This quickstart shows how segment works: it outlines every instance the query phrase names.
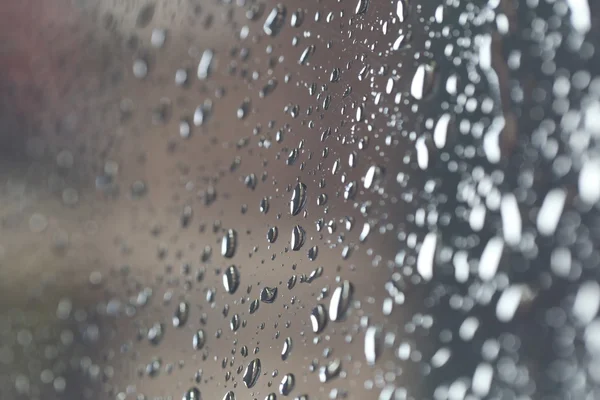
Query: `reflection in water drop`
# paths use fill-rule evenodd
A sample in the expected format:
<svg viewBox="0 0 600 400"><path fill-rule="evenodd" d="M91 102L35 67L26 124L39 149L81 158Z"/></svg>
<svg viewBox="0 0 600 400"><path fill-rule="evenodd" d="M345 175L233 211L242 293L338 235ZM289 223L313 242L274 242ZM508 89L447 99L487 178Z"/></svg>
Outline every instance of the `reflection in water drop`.
<svg viewBox="0 0 600 400"><path fill-rule="evenodd" d="M287 337L284 342L284 343L281 354L281 358L285 361L289 356L292 350L292 339L289 337Z"/></svg>
<svg viewBox="0 0 600 400"><path fill-rule="evenodd" d="M292 193L292 197L290 203L290 213L294 216L298 214L302 210L306 203L306 185L300 182L298 182L295 187Z"/></svg>
<svg viewBox="0 0 600 400"><path fill-rule="evenodd" d="M352 283L346 280L341 283L334 291L331 298L329 309L329 318L333 321L341 321L346 317L346 313L349 307L354 289Z"/></svg>
<svg viewBox="0 0 600 400"><path fill-rule="evenodd" d="M327 322L327 314L324 305L320 304L313 308L310 316L311 324L313 332L317 334L322 332L326 326Z"/></svg>
<svg viewBox="0 0 600 400"><path fill-rule="evenodd" d="M235 265L232 265L228 267L223 275L223 285L225 289L229 294L234 294L237 289L239 285L240 281L239 271Z"/></svg>
<svg viewBox="0 0 600 400"><path fill-rule="evenodd" d="M295 386L295 377L292 373L287 373L283 378L279 386L279 390L280 394L284 396L288 396L291 393Z"/></svg>
<svg viewBox="0 0 600 400"><path fill-rule="evenodd" d="M221 243L221 255L227 258L231 258L234 256L237 246L237 232L233 229L229 229L223 237Z"/></svg>
<svg viewBox="0 0 600 400"><path fill-rule="evenodd" d="M236 400L236 397L234 392L233 391L229 391L224 395L223 400Z"/></svg>
<svg viewBox="0 0 600 400"><path fill-rule="evenodd" d="M269 229L267 233L267 239L269 243L273 243L277 240L278 234L278 228L275 226L274 226L270 228Z"/></svg>
<svg viewBox="0 0 600 400"><path fill-rule="evenodd" d="M260 296L261 301L265 302L266 303L273 303L275 300L277 296L277 287L273 287L273 288L265 286L262 290Z"/></svg>
<svg viewBox="0 0 600 400"><path fill-rule="evenodd" d="M305 232L303 228L299 225L294 226L294 227L292 231L291 240L291 247L293 251L297 251L301 249L304 243L305 239Z"/></svg>
<svg viewBox="0 0 600 400"><path fill-rule="evenodd" d="M260 359L256 358L249 363L243 375L243 381L247 388L252 388L257 382L261 372L261 363Z"/></svg>

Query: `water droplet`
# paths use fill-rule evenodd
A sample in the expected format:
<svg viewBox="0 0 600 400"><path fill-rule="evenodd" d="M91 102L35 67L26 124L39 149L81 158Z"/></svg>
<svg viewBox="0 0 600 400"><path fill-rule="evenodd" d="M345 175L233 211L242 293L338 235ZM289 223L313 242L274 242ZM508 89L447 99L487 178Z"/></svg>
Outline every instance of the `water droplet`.
<svg viewBox="0 0 600 400"><path fill-rule="evenodd" d="M267 17L263 26L263 29L266 34L270 36L275 36L279 33L285 22L287 10L285 6L281 4L279 4L273 8Z"/></svg>
<svg viewBox="0 0 600 400"><path fill-rule="evenodd" d="M223 237L221 244L221 253L224 257L228 258L232 258L236 252L237 246L237 232L233 229L229 229Z"/></svg>
<svg viewBox="0 0 600 400"><path fill-rule="evenodd" d="M433 266L436 252L438 237L435 232L429 232L426 236L422 244L417 257L417 270L423 279L428 281L432 279L433 275Z"/></svg>
<svg viewBox="0 0 600 400"><path fill-rule="evenodd" d="M261 363L260 359L256 358L249 363L243 375L243 380L247 388L252 388L256 383L260 375L261 371Z"/></svg>
<svg viewBox="0 0 600 400"><path fill-rule="evenodd" d="M155 10L155 3L151 3L153 2L147 4L140 8L136 20L136 27L143 28L149 25L152 20L154 16Z"/></svg>
<svg viewBox="0 0 600 400"><path fill-rule="evenodd" d="M267 239L269 243L273 243L277 240L278 234L278 228L275 226L274 226L270 228L269 229L267 233Z"/></svg>
<svg viewBox="0 0 600 400"><path fill-rule="evenodd" d="M250 314L254 314L258 309L260 304L259 299L255 299L250 303L249 312Z"/></svg>
<svg viewBox="0 0 600 400"><path fill-rule="evenodd" d="M301 249L305 241L305 232L303 228L299 225L297 225L293 228L291 238L291 247L293 251L297 251Z"/></svg>
<svg viewBox="0 0 600 400"><path fill-rule="evenodd" d="M370 1L368 0L358 0L358 2L355 8L355 14L357 15L364 14L368 9Z"/></svg>
<svg viewBox="0 0 600 400"><path fill-rule="evenodd" d="M136 59L133 64L132 69L134 76L139 79L142 79L146 77L148 72L148 65L146 61L142 59Z"/></svg>
<svg viewBox="0 0 600 400"><path fill-rule="evenodd" d="M223 285L225 289L229 294L233 294L238 289L239 283L240 278L238 269L234 264L228 267L223 275Z"/></svg>
<svg viewBox="0 0 600 400"><path fill-rule="evenodd" d="M259 209L261 213L265 214L268 212L269 208L269 199L266 197L265 197L261 200L260 204Z"/></svg>
<svg viewBox="0 0 600 400"><path fill-rule="evenodd" d="M380 327L376 326L370 326L366 331L365 335L364 348L365 358L369 365L374 365L379 357L381 353L381 335L382 331Z"/></svg>
<svg viewBox="0 0 600 400"><path fill-rule="evenodd" d="M236 332L239 328L241 324L241 320L238 314L234 314L231 319L230 323L230 327L231 331Z"/></svg>
<svg viewBox="0 0 600 400"><path fill-rule="evenodd" d="M377 184L381 178L384 172L382 168L376 165L371 165L373 166L370 166L365 175L364 180L364 186L366 189L370 189L373 185L373 184Z"/></svg>
<svg viewBox="0 0 600 400"><path fill-rule="evenodd" d="M397 0L396 9L396 16L397 16L400 23L404 22L407 16L408 12L408 6L406 3L407 0Z"/></svg>
<svg viewBox="0 0 600 400"><path fill-rule="evenodd" d="M325 307L323 304L318 304L312 311L310 316L311 324L313 332L317 334L322 332L326 326L327 322L327 315Z"/></svg>
<svg viewBox="0 0 600 400"><path fill-rule="evenodd" d="M193 339L193 347L195 350L199 350L203 348L205 343L206 338L205 337L205 333L203 329L200 329L194 334Z"/></svg>
<svg viewBox="0 0 600 400"><path fill-rule="evenodd" d="M153 48L160 48L164 45L166 38L166 30L164 29L160 29L156 28L152 30L150 42Z"/></svg>
<svg viewBox="0 0 600 400"><path fill-rule="evenodd" d="M163 325L159 323L155 323L148 331L147 336L147 338L151 344L155 345L159 344L162 339L164 335L164 329Z"/></svg>
<svg viewBox="0 0 600 400"><path fill-rule="evenodd" d="M433 138L435 144L438 149L443 149L445 146L447 141L448 131L449 124L451 120L451 115L448 113L444 113L438 120L434 129Z"/></svg>
<svg viewBox="0 0 600 400"><path fill-rule="evenodd" d="M275 301L277 294L277 287L270 288L270 287L265 286L262 290L260 296L260 300L266 303L272 303Z"/></svg>
<svg viewBox="0 0 600 400"><path fill-rule="evenodd" d="M410 90L411 95L417 100L421 100L429 94L433 86L435 75L435 64L424 63L419 65L413 77Z"/></svg>
<svg viewBox="0 0 600 400"><path fill-rule="evenodd" d="M214 55L213 51L207 48L203 53L199 62L197 70L197 75L198 79L203 80L209 76L212 63Z"/></svg>
<svg viewBox="0 0 600 400"><path fill-rule="evenodd" d="M310 45L305 48L300 57L298 61L299 65L305 65L309 59L315 51L315 47L314 45Z"/></svg>
<svg viewBox="0 0 600 400"><path fill-rule="evenodd" d="M308 251L308 257L310 261L314 261L317 258L318 254L318 246L312 246Z"/></svg>
<svg viewBox="0 0 600 400"><path fill-rule="evenodd" d="M292 350L292 345L293 343L291 337L287 337L284 342L284 343L281 354L281 358L285 361L289 356Z"/></svg>
<svg viewBox="0 0 600 400"><path fill-rule="evenodd" d="M180 302L177 307L174 315L172 321L174 327L183 327L187 321L188 320L189 312L189 304L186 302Z"/></svg>
<svg viewBox="0 0 600 400"><path fill-rule="evenodd" d="M292 197L290 203L290 213L294 216L298 214L306 204L306 190L307 188L305 184L298 182L295 187L292 193Z"/></svg>
<svg viewBox="0 0 600 400"><path fill-rule="evenodd" d="M330 301L329 312L329 318L333 321L340 321L344 319L350 304L353 293L353 287L352 283L347 280L345 280L334 291Z"/></svg>
<svg viewBox="0 0 600 400"><path fill-rule="evenodd" d="M224 395L223 400L236 400L236 397L234 392L233 391L229 391Z"/></svg>
<svg viewBox="0 0 600 400"><path fill-rule="evenodd" d="M327 366L322 366L319 370L319 379L321 383L325 383L338 376L341 370L341 359L333 359Z"/></svg>
<svg viewBox="0 0 600 400"><path fill-rule="evenodd" d="M284 396L288 396L294 388L295 386L295 377L293 374L289 373L283 377L281 382L279 386L279 390L280 394Z"/></svg>
<svg viewBox="0 0 600 400"><path fill-rule="evenodd" d="M184 395L182 399L183 400L201 400L201 395L200 390L196 387L192 387L194 388L190 388Z"/></svg>

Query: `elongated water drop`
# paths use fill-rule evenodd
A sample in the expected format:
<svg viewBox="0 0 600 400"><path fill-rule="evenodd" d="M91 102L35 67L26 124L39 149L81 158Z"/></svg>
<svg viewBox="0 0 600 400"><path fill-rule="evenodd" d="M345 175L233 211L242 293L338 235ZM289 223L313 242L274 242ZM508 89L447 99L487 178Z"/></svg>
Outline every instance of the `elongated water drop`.
<svg viewBox="0 0 600 400"><path fill-rule="evenodd" d="M327 322L327 315L325 307L323 304L318 304L312 311L310 316L311 324L313 332L317 334L322 332L326 326Z"/></svg>
<svg viewBox="0 0 600 400"><path fill-rule="evenodd" d="M270 36L276 36L280 31L285 22L287 11L286 6L279 4L273 8L267 17L263 26L263 29L266 34Z"/></svg>
<svg viewBox="0 0 600 400"><path fill-rule="evenodd" d="M273 243L277 240L278 234L278 228L275 226L274 226L270 228L269 229L267 233L267 239L269 243Z"/></svg>
<svg viewBox="0 0 600 400"><path fill-rule="evenodd" d="M229 229L223 237L221 245L221 253L224 257L228 258L232 258L234 256L237 246L237 232L233 229Z"/></svg>
<svg viewBox="0 0 600 400"><path fill-rule="evenodd" d="M229 391L224 395L223 400L236 400L236 397L234 392L233 391Z"/></svg>
<svg viewBox="0 0 600 400"><path fill-rule="evenodd" d="M239 285L239 272L235 264L228 267L223 275L223 285L225 289L229 294L234 294L237 289Z"/></svg>
<svg viewBox="0 0 600 400"><path fill-rule="evenodd" d="M396 14L400 23L404 22L407 16L408 12L408 7L406 3L406 0L397 0L396 7Z"/></svg>
<svg viewBox="0 0 600 400"><path fill-rule="evenodd" d="M280 394L284 396L288 396L294 388L295 386L295 377L293 374L289 373L283 377L279 387Z"/></svg>
<svg viewBox="0 0 600 400"><path fill-rule="evenodd" d="M369 365L374 365L379 357L381 353L381 328L377 326L370 326L365 333L364 350L366 360Z"/></svg>
<svg viewBox="0 0 600 400"><path fill-rule="evenodd" d="M424 63L424 64L419 65L413 77L410 90L411 95L417 100L421 100L429 94L433 86L435 75L435 65L433 64Z"/></svg>
<svg viewBox="0 0 600 400"><path fill-rule="evenodd" d="M261 371L261 362L259 358L256 358L249 363L243 375L243 380L247 388L252 388L256 383L260 375Z"/></svg>
<svg viewBox="0 0 600 400"><path fill-rule="evenodd" d="M292 197L290 201L290 213L294 216L298 214L302 210L306 203L306 189L307 189L306 185L301 182L298 182L295 187L292 193Z"/></svg>
<svg viewBox="0 0 600 400"><path fill-rule="evenodd" d="M195 350L199 350L203 348L205 343L205 333L203 329L200 329L194 334L193 339L193 347Z"/></svg>
<svg viewBox="0 0 600 400"><path fill-rule="evenodd" d="M369 4L369 0L358 0L358 2L355 8L355 14L357 15L364 14L368 9Z"/></svg>
<svg viewBox="0 0 600 400"><path fill-rule="evenodd" d="M333 321L338 321L343 320L350 304L351 299L353 292L353 286L350 281L344 280L341 285L336 288L332 296L330 301L329 312L329 318Z"/></svg>
<svg viewBox="0 0 600 400"><path fill-rule="evenodd" d="M293 251L297 251L300 250L303 245L305 241L305 232L303 228L299 225L297 225L293 228L291 238L291 247Z"/></svg>
<svg viewBox="0 0 600 400"><path fill-rule="evenodd" d="M281 354L281 358L285 361L289 356L291 352L293 343L291 337L287 337L284 342L284 343Z"/></svg>

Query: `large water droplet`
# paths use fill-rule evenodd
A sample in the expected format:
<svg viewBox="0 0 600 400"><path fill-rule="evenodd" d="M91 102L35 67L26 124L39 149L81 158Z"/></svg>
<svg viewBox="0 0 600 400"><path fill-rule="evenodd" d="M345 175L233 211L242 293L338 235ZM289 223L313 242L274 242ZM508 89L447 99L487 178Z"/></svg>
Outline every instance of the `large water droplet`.
<svg viewBox="0 0 600 400"><path fill-rule="evenodd" d="M273 288L265 286L262 290L260 296L261 301L265 302L266 303L273 303L275 300L277 296L277 287L273 287Z"/></svg>
<svg viewBox="0 0 600 400"><path fill-rule="evenodd" d="M295 377L292 373L287 373L283 378L279 386L279 390L281 395L288 396L294 388L295 386Z"/></svg>
<svg viewBox="0 0 600 400"><path fill-rule="evenodd" d="M256 358L249 363L243 375L243 380L247 388L252 388L256 383L260 375L261 371L261 362L259 358Z"/></svg>

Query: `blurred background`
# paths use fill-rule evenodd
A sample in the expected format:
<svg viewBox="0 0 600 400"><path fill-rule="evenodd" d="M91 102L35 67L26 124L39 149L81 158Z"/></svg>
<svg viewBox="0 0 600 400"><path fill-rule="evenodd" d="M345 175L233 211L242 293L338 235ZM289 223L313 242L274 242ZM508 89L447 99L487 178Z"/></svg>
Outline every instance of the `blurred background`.
<svg viewBox="0 0 600 400"><path fill-rule="evenodd" d="M597 6L586 1L478 1L310 2L167 0L25 0L0 3L0 398L13 399L416 399L594 399L598 390L600 337L598 267L600 156L597 149L599 100Z"/></svg>

